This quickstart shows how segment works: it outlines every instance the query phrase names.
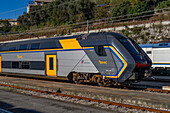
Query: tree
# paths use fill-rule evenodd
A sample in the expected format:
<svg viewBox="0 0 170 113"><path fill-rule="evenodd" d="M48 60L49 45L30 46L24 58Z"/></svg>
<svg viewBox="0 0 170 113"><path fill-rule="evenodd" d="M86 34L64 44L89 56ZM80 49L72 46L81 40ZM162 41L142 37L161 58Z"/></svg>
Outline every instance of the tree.
<svg viewBox="0 0 170 113"><path fill-rule="evenodd" d="M125 15L127 15L128 8L129 8L131 4L130 3L129 1L123 1L123 2L114 8L113 9L112 11L113 17ZM123 17L121 18L125 18L127 17Z"/></svg>
<svg viewBox="0 0 170 113"><path fill-rule="evenodd" d="M94 3L89 1L90 0L80 0L76 1L76 8L78 13L81 14L81 12L84 16L86 21L87 20L88 20L92 18L92 11L95 4Z"/></svg>
<svg viewBox="0 0 170 113"><path fill-rule="evenodd" d="M145 11L149 11L150 9L148 2L144 1L142 2L141 2L137 4L133 7L129 7L127 13L128 14L134 14L136 15L131 15L127 17L132 17L139 16L146 15L150 13L154 13L153 12L149 12L149 13ZM146 12L147 13L140 13L142 12Z"/></svg>
<svg viewBox="0 0 170 113"><path fill-rule="evenodd" d="M132 6L132 7L139 3L141 1L139 0L129 0Z"/></svg>
<svg viewBox="0 0 170 113"><path fill-rule="evenodd" d="M156 9L160 9L170 7L170 0L165 1L159 2L156 8Z"/></svg>
<svg viewBox="0 0 170 113"><path fill-rule="evenodd" d="M11 26L9 22L7 21L9 20L4 20L6 21L1 21L0 23L2 26L0 28L0 32L9 32L11 30Z"/></svg>

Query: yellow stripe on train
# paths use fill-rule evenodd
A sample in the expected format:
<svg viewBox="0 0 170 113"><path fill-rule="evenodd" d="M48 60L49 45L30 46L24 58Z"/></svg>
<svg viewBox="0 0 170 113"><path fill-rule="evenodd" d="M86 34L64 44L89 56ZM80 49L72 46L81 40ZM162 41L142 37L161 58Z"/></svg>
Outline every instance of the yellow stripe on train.
<svg viewBox="0 0 170 113"><path fill-rule="evenodd" d="M95 48L93 47L81 47L81 46L77 40L76 39L76 38L72 39L69 39L59 40L63 48L59 49L45 49L33 50L29 50L15 51L8 51L0 52L1 53L9 53L13 52L17 53L22 52L31 52L46 51L55 50L59 50L74 49L72 50L77 49L86 49ZM109 48L113 50L118 57L120 58L124 65L124 66L118 74L118 76L105 76L108 78L119 78L126 68L127 67L127 63L123 57L118 53L116 49L111 46L104 46L105 48Z"/></svg>
<svg viewBox="0 0 170 113"><path fill-rule="evenodd" d="M105 76L108 78L119 78L126 68L127 67L127 63L125 59L118 53L120 52L117 52L117 50L111 46L107 46L114 51L117 56L121 59L124 65L124 66L118 74L118 76Z"/></svg>
<svg viewBox="0 0 170 113"><path fill-rule="evenodd" d="M76 38L72 39L67 39L59 40L60 44L62 45L63 49L81 49L82 48L79 43L76 39Z"/></svg>

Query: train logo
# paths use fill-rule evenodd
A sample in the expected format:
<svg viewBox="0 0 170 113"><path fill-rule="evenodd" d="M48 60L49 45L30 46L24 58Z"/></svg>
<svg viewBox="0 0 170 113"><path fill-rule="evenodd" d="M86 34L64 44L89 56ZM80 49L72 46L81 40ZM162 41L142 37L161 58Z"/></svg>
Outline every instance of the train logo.
<svg viewBox="0 0 170 113"><path fill-rule="evenodd" d="M19 59L22 59L23 58L22 54L21 56L17 55L18 60Z"/></svg>
<svg viewBox="0 0 170 113"><path fill-rule="evenodd" d="M99 60L98 62L101 64L107 64L107 61L103 61Z"/></svg>
<svg viewBox="0 0 170 113"><path fill-rule="evenodd" d="M83 60L82 59L81 64L90 64L90 62L87 62Z"/></svg>

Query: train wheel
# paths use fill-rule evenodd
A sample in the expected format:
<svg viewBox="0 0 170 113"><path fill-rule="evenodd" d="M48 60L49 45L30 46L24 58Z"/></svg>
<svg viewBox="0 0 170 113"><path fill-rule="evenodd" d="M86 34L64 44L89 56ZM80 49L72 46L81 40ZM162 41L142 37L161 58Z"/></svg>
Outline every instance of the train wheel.
<svg viewBox="0 0 170 113"><path fill-rule="evenodd" d="M79 83L78 77L78 73L73 73L73 79L72 77L73 82L77 84L78 83Z"/></svg>
<svg viewBox="0 0 170 113"><path fill-rule="evenodd" d="M73 73L73 80L72 78L73 82L77 83L75 84L80 84L84 82L84 77L83 79L79 73Z"/></svg>
<svg viewBox="0 0 170 113"><path fill-rule="evenodd" d="M93 75L92 78L92 82L97 84L99 86L105 86L106 85L103 79L102 75Z"/></svg>

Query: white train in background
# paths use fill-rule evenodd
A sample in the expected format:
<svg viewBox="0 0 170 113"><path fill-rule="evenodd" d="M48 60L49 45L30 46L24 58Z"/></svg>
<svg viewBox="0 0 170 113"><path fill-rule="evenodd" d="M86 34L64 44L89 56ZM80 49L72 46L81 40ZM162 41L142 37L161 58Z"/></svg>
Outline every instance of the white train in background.
<svg viewBox="0 0 170 113"><path fill-rule="evenodd" d="M169 75L170 77L170 42L158 42L160 43L148 44L142 44L139 46L143 48L142 49L145 51L152 61L152 66L153 72L154 74Z"/></svg>

